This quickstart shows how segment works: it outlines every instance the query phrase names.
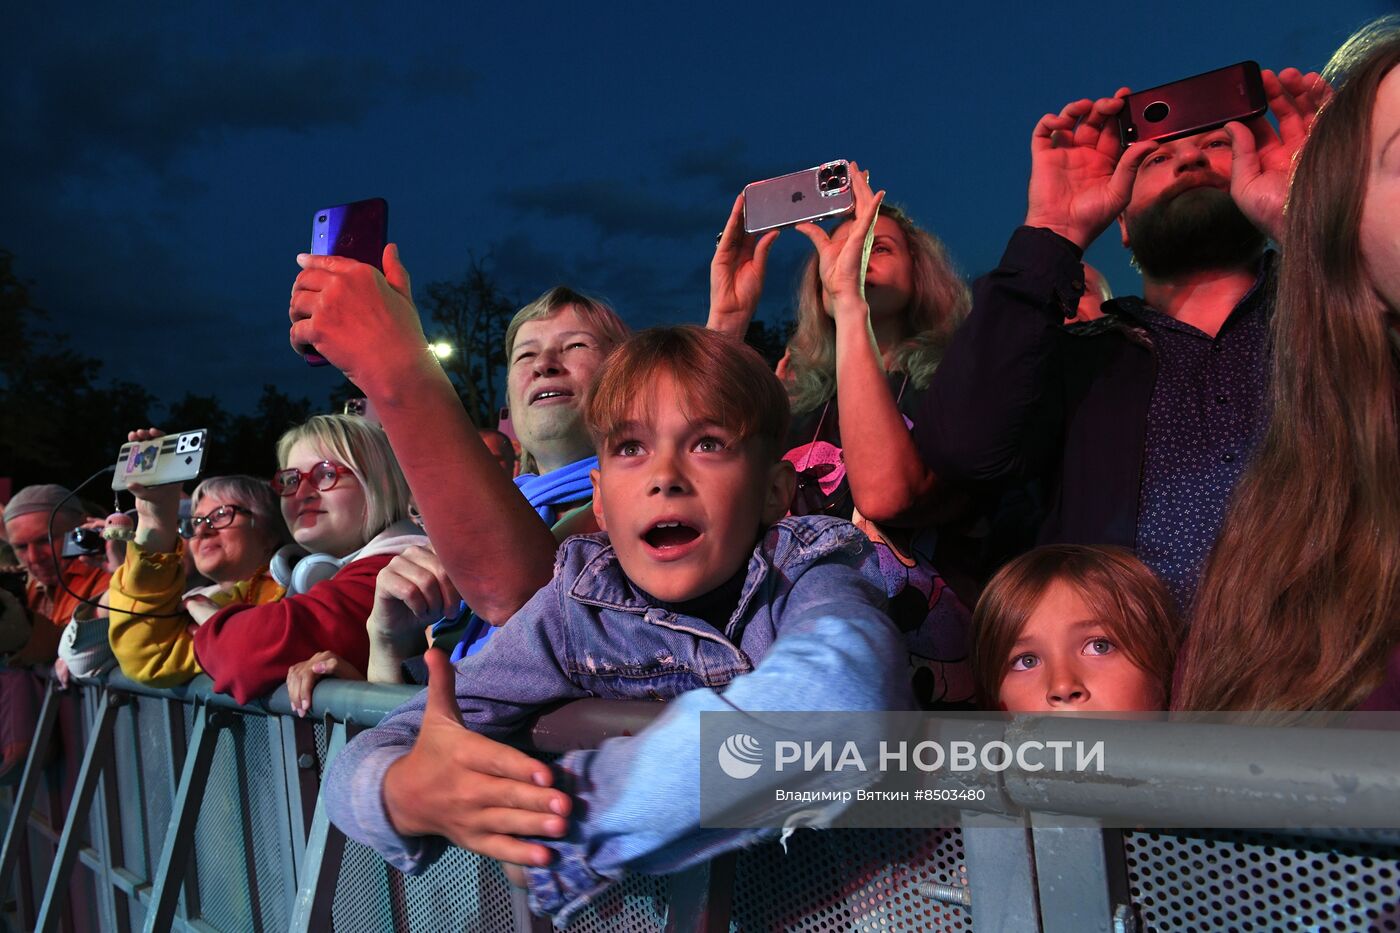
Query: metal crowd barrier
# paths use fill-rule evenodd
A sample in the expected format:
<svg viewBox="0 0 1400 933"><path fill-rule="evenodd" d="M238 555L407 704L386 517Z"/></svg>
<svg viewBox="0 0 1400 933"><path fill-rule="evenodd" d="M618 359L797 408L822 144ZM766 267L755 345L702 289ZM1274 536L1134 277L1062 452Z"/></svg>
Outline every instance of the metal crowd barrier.
<svg viewBox="0 0 1400 933"><path fill-rule="evenodd" d="M1362 788L1373 812L1400 814L1400 770L1384 764L1400 753L1392 736L1336 744L1325 766L1305 749L1263 745L1239 726L1210 733L1223 749L1253 742L1248 755L1200 756L1159 744L1163 733L1126 727L1115 742L1127 764L1093 784L1007 778L980 810L965 811L959 828L803 831L786 843L757 846L672 877L633 877L604 894L569 925L576 932L905 930L1049 933L1261 930L1400 931L1400 835L1384 832L1104 831L1094 816L1170 799L1206 820L1223 805L1200 791L1223 781L1236 788L1224 805L1292 816L1326 816L1342 789ZM3 919L10 929L236 931L240 930L547 931L492 861L452 848L423 875L407 878L334 830L317 803L321 774L353 732L376 723L417 689L324 680L305 719L293 716L284 688L265 701L241 707L201 678L175 690L153 690L115 674L62 692L49 682L24 777L3 802L6 830L0 850ZM657 711L657 704L589 701L572 704L540 719L530 735L537 751L554 754L641 729ZM81 740L81 760L46 764L64 704ZM1044 819L1048 811L1081 814L1082 826ZM65 806L61 765L77 768Z"/></svg>

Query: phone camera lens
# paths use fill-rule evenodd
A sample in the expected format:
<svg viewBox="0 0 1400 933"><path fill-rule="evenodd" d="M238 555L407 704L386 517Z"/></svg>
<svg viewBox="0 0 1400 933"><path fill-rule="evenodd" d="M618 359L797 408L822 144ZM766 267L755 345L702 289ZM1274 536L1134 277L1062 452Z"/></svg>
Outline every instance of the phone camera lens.
<svg viewBox="0 0 1400 933"><path fill-rule="evenodd" d="M322 214L318 216L318 222L324 223L327 219L327 215Z"/></svg>
<svg viewBox="0 0 1400 933"><path fill-rule="evenodd" d="M1168 116L1170 112L1170 106L1165 102L1161 101L1157 101L1150 104L1144 109L1143 114L1144 119L1149 122L1160 122Z"/></svg>

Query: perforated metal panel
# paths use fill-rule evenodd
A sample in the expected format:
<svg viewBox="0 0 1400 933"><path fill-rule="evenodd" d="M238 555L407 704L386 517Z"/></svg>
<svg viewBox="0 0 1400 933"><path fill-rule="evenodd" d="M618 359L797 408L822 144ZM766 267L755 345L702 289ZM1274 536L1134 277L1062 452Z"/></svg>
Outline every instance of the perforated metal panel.
<svg viewBox="0 0 1400 933"><path fill-rule="evenodd" d="M1309 933L1400 933L1400 847L1351 842L1336 843L1286 836L1244 832L1222 832L1193 836L1139 831L1124 834L1133 898L1147 930L1157 933L1250 933L1254 931L1305 931Z"/></svg>
<svg viewBox="0 0 1400 933"><path fill-rule="evenodd" d="M315 748L316 774L319 781L324 775L324 765L328 748L328 730L323 720L318 720L312 723L312 730Z"/></svg>
<svg viewBox="0 0 1400 933"><path fill-rule="evenodd" d="M172 758L168 732L165 726L167 712L165 700L147 697L133 697L131 707L134 714L135 744L143 780L143 796L125 800L140 800L139 821L144 822L147 864L154 867L158 862L172 813L172 788L179 775ZM125 815L123 821L132 820L131 815Z"/></svg>
<svg viewBox="0 0 1400 933"><path fill-rule="evenodd" d="M966 879L961 831L954 830L843 830L798 832L788 840L787 851L772 843L741 852L737 863L731 931L742 933L775 930L821 933L858 931L972 931L969 911L928 897L918 889L930 883L964 887Z"/></svg>
<svg viewBox="0 0 1400 933"><path fill-rule="evenodd" d="M280 732L263 716L243 716L235 727L220 731L195 835L201 919L220 930L276 930L287 928L293 883L280 745Z"/></svg>
<svg viewBox="0 0 1400 933"><path fill-rule="evenodd" d="M594 901L576 915L566 929L570 933L653 933L663 929L665 924L668 892L666 878L636 875L608 889Z"/></svg>
<svg viewBox="0 0 1400 933"><path fill-rule="evenodd" d="M418 931L460 930L475 933L499 933L513 928L509 885L495 862L452 847L423 874L408 878L388 866L375 852L354 842L347 842L332 911L333 924L337 933L378 933L383 930Z"/></svg>

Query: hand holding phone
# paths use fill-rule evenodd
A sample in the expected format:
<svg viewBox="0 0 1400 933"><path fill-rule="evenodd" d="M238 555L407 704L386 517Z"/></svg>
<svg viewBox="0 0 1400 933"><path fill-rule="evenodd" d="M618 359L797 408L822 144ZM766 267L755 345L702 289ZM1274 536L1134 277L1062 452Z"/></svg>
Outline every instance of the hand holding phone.
<svg viewBox="0 0 1400 933"><path fill-rule="evenodd" d="M1256 119L1247 124L1232 122L1224 126L1231 139L1232 153L1230 193L1237 206L1255 226L1277 241L1281 237L1284 205L1287 199L1292 170L1319 110L1331 94L1331 88L1318 73L1304 74L1292 67L1277 73L1265 69L1261 74L1269 109L1277 120L1277 129L1266 120Z"/></svg>
<svg viewBox="0 0 1400 933"><path fill-rule="evenodd" d="M1264 114L1268 107L1260 68L1255 61L1245 61L1236 64L1128 95L1118 119L1121 140L1125 146L1148 140L1164 142L1213 130L1235 121L1244 122Z"/></svg>
<svg viewBox="0 0 1400 933"><path fill-rule="evenodd" d="M346 204L323 208L313 214L312 254L344 256L372 266L382 272L382 256L387 240L387 201L382 198L372 198ZM307 346L302 349L304 359L311 366L324 366L329 362L314 351L313 347Z"/></svg>
<svg viewBox="0 0 1400 933"><path fill-rule="evenodd" d="M863 333L868 326L869 307L865 295L865 275L874 238L874 229L885 191L872 192L865 174L852 162L851 169L856 174L852 184L855 212L847 237L838 244L820 227L811 223L800 224L797 229L811 241L816 252L825 309L836 320L839 331L843 321L858 322Z"/></svg>
<svg viewBox="0 0 1400 933"><path fill-rule="evenodd" d="M413 296L411 278L392 242L385 247L382 273L369 265L339 257L298 254L297 262L301 269L293 286L289 311L289 344L299 353L306 344L316 345L322 354L370 399L379 399L396 389L411 372L434 370L440 374L442 366L430 349Z"/></svg>
<svg viewBox="0 0 1400 933"><path fill-rule="evenodd" d="M847 213L854 209L855 201L851 188L849 163L845 160L837 160L797 172L748 184L743 191L745 232L752 234L806 222L811 222Z"/></svg>
<svg viewBox="0 0 1400 933"><path fill-rule="evenodd" d="M732 335L740 340L744 339L761 298L768 253L779 232L776 228L761 235L743 232L745 199L742 193L735 200L730 216L717 240L715 252L710 264L709 311L706 328Z"/></svg>
<svg viewBox="0 0 1400 933"><path fill-rule="evenodd" d="M1156 142L1145 142L1122 150L1115 121L1130 90L1121 87L1113 97L1069 102L1057 113L1047 114L1037 122L1031 137L1031 170L1025 226L1048 229L1083 248L1087 248L1127 206L1139 165L1159 147Z"/></svg>
<svg viewBox="0 0 1400 933"><path fill-rule="evenodd" d="M198 477L202 469L208 430L199 429L142 440L130 441L121 446L118 453L116 468L111 486L112 490L125 490L130 483L153 486L184 482Z"/></svg>

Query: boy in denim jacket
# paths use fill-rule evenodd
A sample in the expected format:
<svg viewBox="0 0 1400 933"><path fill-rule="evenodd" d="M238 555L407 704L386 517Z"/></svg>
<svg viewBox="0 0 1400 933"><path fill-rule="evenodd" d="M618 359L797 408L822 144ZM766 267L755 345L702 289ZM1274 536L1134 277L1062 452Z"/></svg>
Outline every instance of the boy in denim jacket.
<svg viewBox="0 0 1400 933"><path fill-rule="evenodd" d="M395 867L414 874L429 865L452 839L481 851L452 826L450 755L415 749L421 731L445 729L457 710L468 729L492 738L508 737L544 706L584 697L671 700L664 712L641 733L564 756L552 778L568 798L553 800L555 834L540 847L517 842L533 908L563 924L576 910L626 872L672 873L759 838L764 831L699 828L700 712L708 711L884 710L910 708L901 637L885 614L884 582L868 539L847 521L819 516L783 518L795 483L791 466L780 457L790 411L784 389L755 352L732 338L691 325L645 330L618 348L599 371L584 413L599 451L593 507L604 533L571 537L558 550L554 579L497 632L486 648L456 664L454 712L441 682L350 742L328 770L324 791L330 817L347 835L376 849ZM518 835L540 832L541 822L520 820Z"/></svg>

